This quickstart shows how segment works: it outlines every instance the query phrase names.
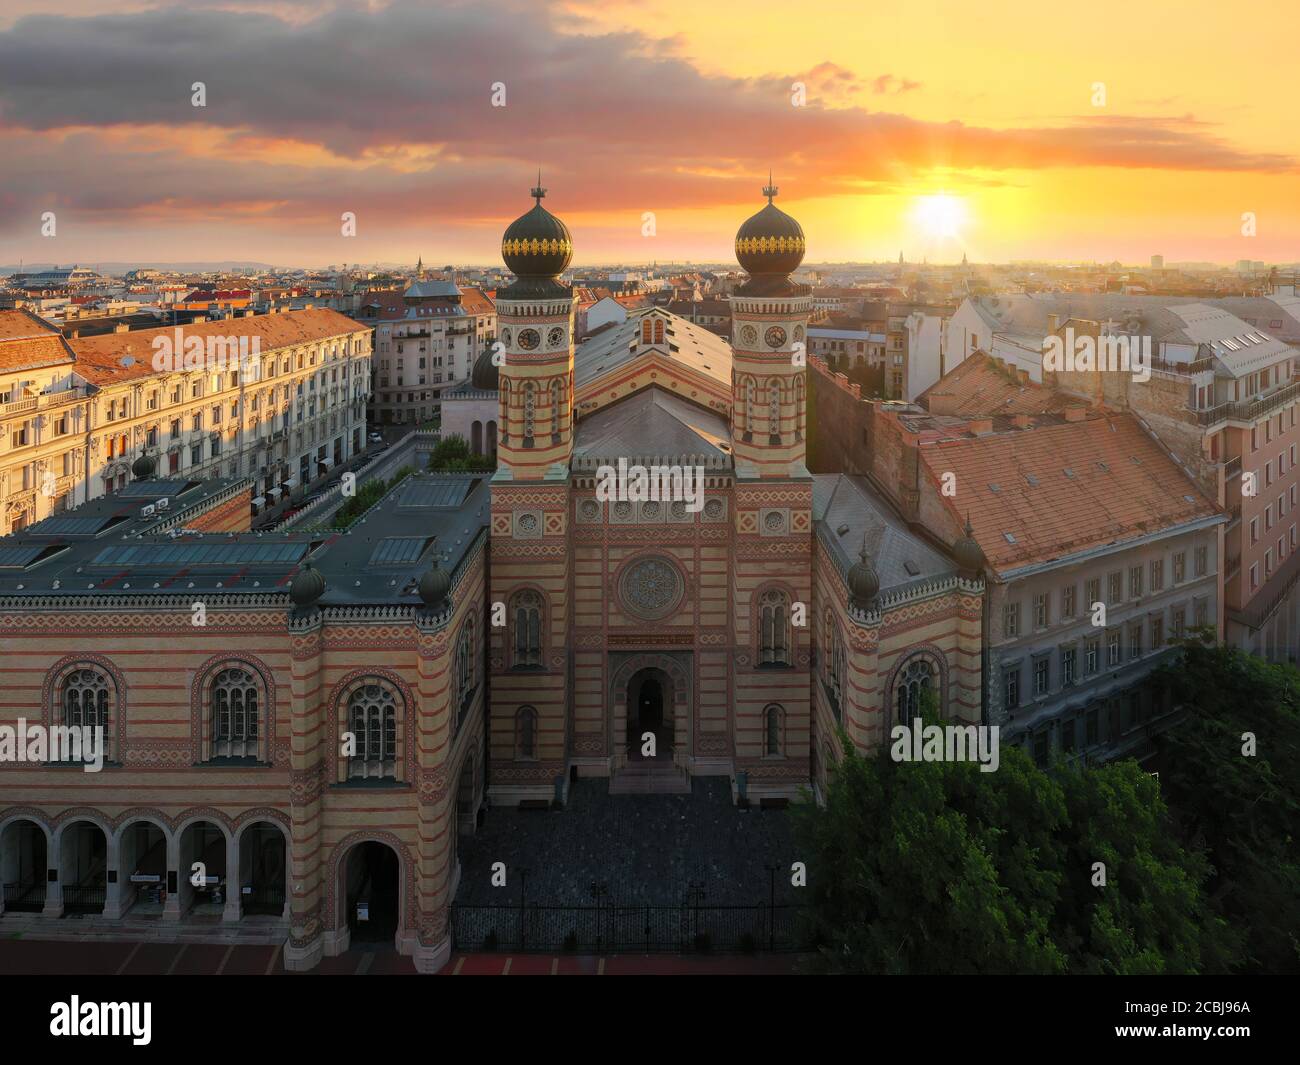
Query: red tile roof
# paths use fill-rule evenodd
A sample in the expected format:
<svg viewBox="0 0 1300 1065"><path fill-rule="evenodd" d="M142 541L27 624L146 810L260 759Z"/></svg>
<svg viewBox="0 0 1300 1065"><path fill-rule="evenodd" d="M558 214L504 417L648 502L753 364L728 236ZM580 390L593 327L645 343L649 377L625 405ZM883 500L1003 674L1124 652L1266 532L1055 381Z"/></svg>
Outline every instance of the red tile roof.
<svg viewBox="0 0 1300 1065"><path fill-rule="evenodd" d="M971 439L944 441L918 449L937 491L946 472L956 474L956 496L940 496L960 524L969 515L975 537L993 570L1000 573L1137 537L1162 529L1221 513L1199 490L1194 482L1130 415L1108 415Z"/></svg>
<svg viewBox="0 0 1300 1065"><path fill-rule="evenodd" d="M306 343L368 330L367 326L330 309L314 309L198 323L176 327L182 336L257 337L263 351L290 345ZM76 357L76 371L91 382L100 386L153 376L154 338L161 336L173 337L174 327L162 327L76 339L68 341ZM130 355L129 365L122 363Z"/></svg>
<svg viewBox="0 0 1300 1065"><path fill-rule="evenodd" d="M936 414L981 418L1027 414L1063 413L1068 408L1086 405L1085 401L1069 397L1055 390L1037 383L1019 381L1013 371L1003 368L985 352L974 352L917 397L917 403Z"/></svg>
<svg viewBox="0 0 1300 1065"><path fill-rule="evenodd" d="M26 310L0 310L0 371L20 371L72 362L72 354L58 329Z"/></svg>

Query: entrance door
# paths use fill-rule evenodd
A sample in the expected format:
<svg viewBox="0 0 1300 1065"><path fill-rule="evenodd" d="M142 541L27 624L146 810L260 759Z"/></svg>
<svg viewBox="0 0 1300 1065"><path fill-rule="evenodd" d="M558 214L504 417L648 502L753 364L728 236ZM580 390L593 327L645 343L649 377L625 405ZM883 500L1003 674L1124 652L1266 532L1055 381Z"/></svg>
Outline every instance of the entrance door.
<svg viewBox="0 0 1300 1065"><path fill-rule="evenodd" d="M353 848L347 863L347 918L354 942L392 942L398 926L399 885L399 862L396 853L382 842L366 841Z"/></svg>
<svg viewBox="0 0 1300 1065"><path fill-rule="evenodd" d="M671 757L672 727L665 724L665 685L660 676L647 671L634 676L629 685L628 714L628 750L630 759L640 760L646 757L643 753L646 733L653 733L655 738L654 759Z"/></svg>

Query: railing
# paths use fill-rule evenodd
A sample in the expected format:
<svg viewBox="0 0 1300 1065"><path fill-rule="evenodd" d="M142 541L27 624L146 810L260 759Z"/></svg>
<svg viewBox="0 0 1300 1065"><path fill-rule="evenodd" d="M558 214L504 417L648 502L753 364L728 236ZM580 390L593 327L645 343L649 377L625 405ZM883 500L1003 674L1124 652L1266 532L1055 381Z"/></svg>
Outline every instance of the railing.
<svg viewBox="0 0 1300 1065"><path fill-rule="evenodd" d="M1249 401L1230 401L1205 410L1189 409L1192 419L1199 425L1206 426L1229 420L1253 422L1300 396L1300 380L1281 388L1268 395Z"/></svg>
<svg viewBox="0 0 1300 1065"><path fill-rule="evenodd" d="M65 913L101 913L106 901L106 882L100 881L73 885L63 885L63 900Z"/></svg>
<svg viewBox="0 0 1300 1065"><path fill-rule="evenodd" d="M559 906L533 903L517 905L453 905L451 917L452 935L458 949L482 951L605 953L622 951L751 953L757 951L794 951L807 948L798 926L801 907L790 904L635 906L614 905Z"/></svg>
<svg viewBox="0 0 1300 1065"><path fill-rule="evenodd" d="M47 892L46 881L33 879L28 881L5 883L3 887L4 909L11 912L40 912L44 908Z"/></svg>

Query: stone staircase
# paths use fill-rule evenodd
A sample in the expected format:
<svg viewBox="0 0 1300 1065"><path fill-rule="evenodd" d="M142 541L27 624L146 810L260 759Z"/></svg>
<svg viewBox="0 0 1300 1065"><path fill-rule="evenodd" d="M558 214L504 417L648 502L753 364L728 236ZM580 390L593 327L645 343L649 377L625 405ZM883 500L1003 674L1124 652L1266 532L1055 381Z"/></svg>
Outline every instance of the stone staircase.
<svg viewBox="0 0 1300 1065"><path fill-rule="evenodd" d="M609 784L609 794L690 794L692 789L690 776L669 758L631 760L611 776Z"/></svg>

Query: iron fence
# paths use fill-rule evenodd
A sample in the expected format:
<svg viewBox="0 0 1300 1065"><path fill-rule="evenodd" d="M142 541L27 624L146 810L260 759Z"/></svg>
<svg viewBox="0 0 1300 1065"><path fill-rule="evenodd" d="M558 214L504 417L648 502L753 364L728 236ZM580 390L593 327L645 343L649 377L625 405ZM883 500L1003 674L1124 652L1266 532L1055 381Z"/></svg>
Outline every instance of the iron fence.
<svg viewBox="0 0 1300 1065"><path fill-rule="evenodd" d="M62 890L65 913L97 914L102 912L106 902L107 886L105 880L71 885L63 885Z"/></svg>
<svg viewBox="0 0 1300 1065"><path fill-rule="evenodd" d="M44 908L47 891L46 881L33 879L27 881L4 883L3 888L4 907L6 911L17 912L39 912Z"/></svg>
<svg viewBox="0 0 1300 1065"><path fill-rule="evenodd" d="M798 918L802 907L790 904L710 905L552 905L529 903L522 905L453 905L451 914L452 934L458 950L481 951L601 953L612 952L689 952L750 953L760 951L794 951L806 948Z"/></svg>

